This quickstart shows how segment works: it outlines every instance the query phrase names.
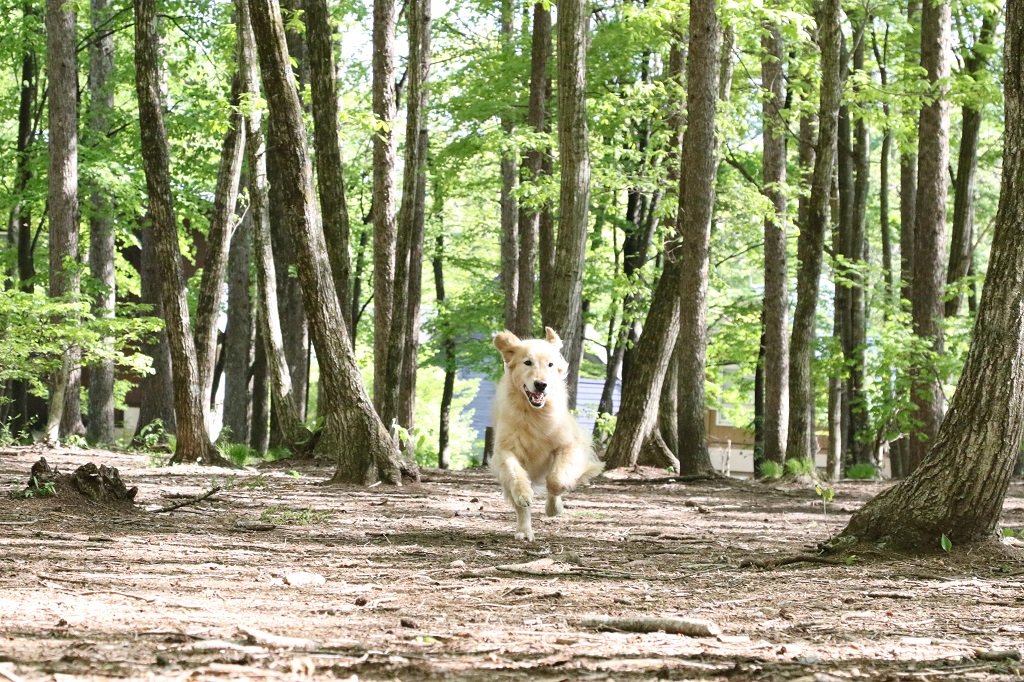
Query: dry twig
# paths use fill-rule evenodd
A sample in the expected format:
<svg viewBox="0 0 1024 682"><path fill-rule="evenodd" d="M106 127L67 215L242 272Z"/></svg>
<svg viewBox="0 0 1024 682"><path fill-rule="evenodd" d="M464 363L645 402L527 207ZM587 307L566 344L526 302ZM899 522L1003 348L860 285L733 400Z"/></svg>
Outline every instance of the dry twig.
<svg viewBox="0 0 1024 682"><path fill-rule="evenodd" d="M153 513L157 513L168 512L189 505L197 503L206 499L219 492L222 488L221 486L215 486L201 495L194 497L169 505L153 510Z"/></svg>
<svg viewBox="0 0 1024 682"><path fill-rule="evenodd" d="M666 617L627 617L589 616L582 619L581 624L585 627L592 627L630 632L642 633L665 632L669 634L680 634L695 637L709 637L718 635L721 631L717 624L709 620L692 618Z"/></svg>

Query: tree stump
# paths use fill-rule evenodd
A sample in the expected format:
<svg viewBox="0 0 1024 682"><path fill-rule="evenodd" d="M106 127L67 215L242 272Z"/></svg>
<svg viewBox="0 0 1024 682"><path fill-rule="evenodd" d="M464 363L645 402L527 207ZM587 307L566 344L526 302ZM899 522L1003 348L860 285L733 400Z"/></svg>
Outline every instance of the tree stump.
<svg viewBox="0 0 1024 682"><path fill-rule="evenodd" d="M27 497L42 497L76 495L101 506L117 508L131 508L138 491L137 487L128 488L122 480L117 469L103 465L97 466L90 462L80 466L71 474L62 474L55 468L51 468L44 458L40 458L31 468L28 484L23 494Z"/></svg>

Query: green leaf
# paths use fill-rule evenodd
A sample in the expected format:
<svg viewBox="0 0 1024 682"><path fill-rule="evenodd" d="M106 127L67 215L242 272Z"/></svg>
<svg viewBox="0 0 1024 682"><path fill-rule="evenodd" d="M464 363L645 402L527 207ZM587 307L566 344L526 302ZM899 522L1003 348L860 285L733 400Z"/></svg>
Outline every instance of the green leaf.
<svg viewBox="0 0 1024 682"><path fill-rule="evenodd" d="M949 552L953 546L952 542L947 535L943 533L940 540L940 544L942 548L945 552Z"/></svg>

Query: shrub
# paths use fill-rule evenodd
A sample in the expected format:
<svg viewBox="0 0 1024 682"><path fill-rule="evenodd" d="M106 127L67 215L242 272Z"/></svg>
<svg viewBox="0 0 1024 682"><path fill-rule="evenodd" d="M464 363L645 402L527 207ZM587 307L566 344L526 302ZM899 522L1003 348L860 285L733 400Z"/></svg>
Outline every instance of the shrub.
<svg viewBox="0 0 1024 682"><path fill-rule="evenodd" d="M878 477L878 471L875 466L869 463L858 463L847 468L846 473L846 477L850 479L861 480L871 480Z"/></svg>
<svg viewBox="0 0 1024 682"><path fill-rule="evenodd" d="M761 463L758 468L761 478L768 480L775 480L781 478L784 472L783 466L773 461L768 460Z"/></svg>
<svg viewBox="0 0 1024 682"><path fill-rule="evenodd" d="M785 463L785 470L787 475L795 477L802 476L809 476L813 475L815 468L812 459L787 459Z"/></svg>

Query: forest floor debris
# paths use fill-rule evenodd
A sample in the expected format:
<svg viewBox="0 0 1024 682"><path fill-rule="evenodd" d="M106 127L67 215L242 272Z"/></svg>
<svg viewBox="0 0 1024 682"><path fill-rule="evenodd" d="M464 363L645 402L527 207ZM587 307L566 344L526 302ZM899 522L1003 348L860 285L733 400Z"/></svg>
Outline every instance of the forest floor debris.
<svg viewBox="0 0 1024 682"><path fill-rule="evenodd" d="M214 679L465 680L886 680L959 679L998 681L1024 678L1024 550L1014 546L956 547L924 557L865 552L836 563L771 564L773 559L800 555L829 535L816 493L796 485L718 479L710 481L631 480L629 485L601 479L568 497L565 516L537 521L537 543L517 543L509 533L511 512L488 472L425 471L425 482L401 488L325 486L332 469L303 461L242 471L191 466L152 467L148 455L70 449L45 452L51 465L68 472L89 461L115 468L138 489L135 509L110 508L61 497L18 497L40 450L14 447L0 454L0 680ZM833 530L885 483L839 483L827 522ZM721 632L695 636L585 625L590 617L625 623L703 621ZM1001 525L1017 531L1024 527L1024 484L1012 483ZM168 515L139 512L167 497L191 500ZM218 495L196 500L198 493L216 488ZM323 580L290 580L303 572Z"/></svg>

